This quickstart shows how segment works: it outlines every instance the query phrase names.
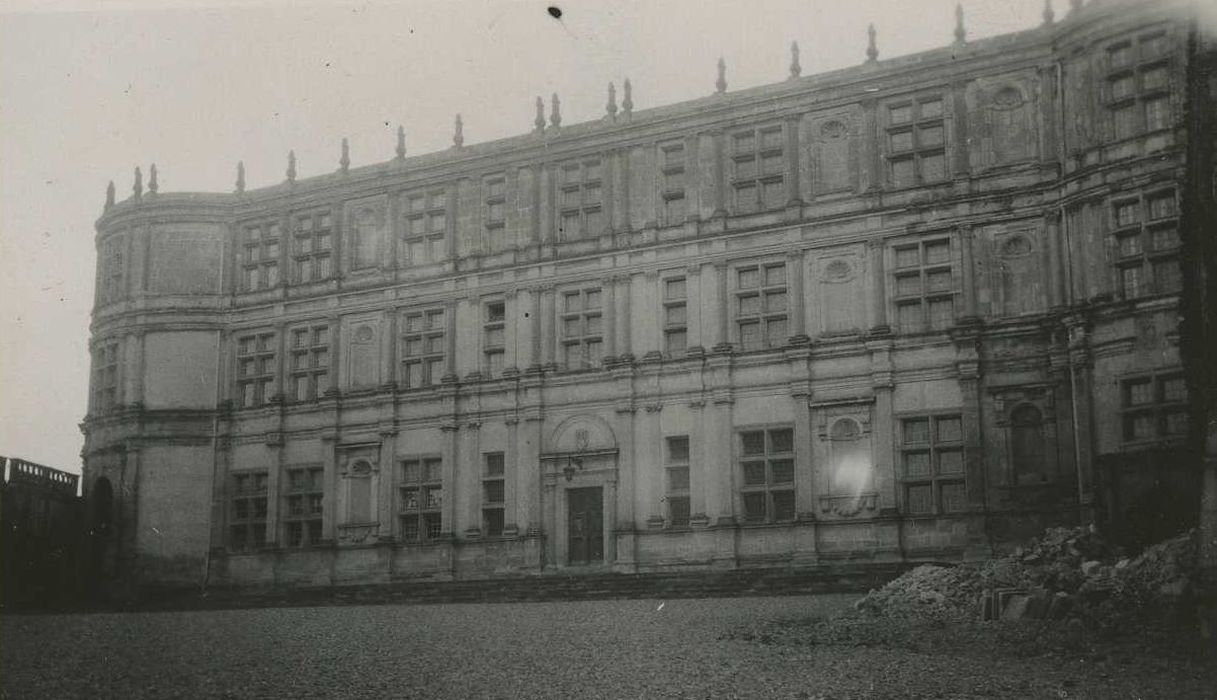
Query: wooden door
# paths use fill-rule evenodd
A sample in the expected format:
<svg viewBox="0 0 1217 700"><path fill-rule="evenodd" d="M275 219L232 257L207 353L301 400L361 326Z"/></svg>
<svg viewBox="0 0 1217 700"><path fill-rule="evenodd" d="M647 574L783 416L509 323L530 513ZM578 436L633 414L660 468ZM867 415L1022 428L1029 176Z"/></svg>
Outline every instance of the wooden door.
<svg viewBox="0 0 1217 700"><path fill-rule="evenodd" d="M600 487L567 490L568 514L568 563L572 566L603 562L603 512L602 491Z"/></svg>

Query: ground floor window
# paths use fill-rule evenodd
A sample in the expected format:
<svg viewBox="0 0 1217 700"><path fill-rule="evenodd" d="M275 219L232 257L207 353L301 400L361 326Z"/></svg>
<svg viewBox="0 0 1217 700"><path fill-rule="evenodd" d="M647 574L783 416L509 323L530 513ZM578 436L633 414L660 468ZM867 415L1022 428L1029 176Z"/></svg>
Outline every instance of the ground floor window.
<svg viewBox="0 0 1217 700"><path fill-rule="evenodd" d="M789 521L794 520L796 513L794 479L794 449L793 430L788 427L752 430L739 433L739 445L742 480L741 496L745 523L755 523Z"/></svg>
<svg viewBox="0 0 1217 700"><path fill-rule="evenodd" d="M901 419L901 447L904 511L911 515L960 512L966 508L966 488L961 415L955 414L912 417Z"/></svg>
<svg viewBox="0 0 1217 700"><path fill-rule="evenodd" d="M301 547L317 544L322 538L322 516L324 491L322 467L287 469L287 494L285 498L285 521L286 543L288 547Z"/></svg>
<svg viewBox="0 0 1217 700"><path fill-rule="evenodd" d="M401 540L409 542L418 542L439 538L442 528L442 509L443 491L441 458L408 459L402 462L399 497L399 515Z"/></svg>
<svg viewBox="0 0 1217 700"><path fill-rule="evenodd" d="M266 545L268 477L267 472L244 472L233 474L231 478L232 490L229 536L229 546L234 551L251 551Z"/></svg>

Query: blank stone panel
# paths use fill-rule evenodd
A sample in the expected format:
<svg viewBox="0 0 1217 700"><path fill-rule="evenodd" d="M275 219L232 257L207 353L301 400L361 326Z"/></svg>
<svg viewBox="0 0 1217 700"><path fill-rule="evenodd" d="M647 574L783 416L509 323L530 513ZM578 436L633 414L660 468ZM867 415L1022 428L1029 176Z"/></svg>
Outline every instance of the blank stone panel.
<svg viewBox="0 0 1217 700"><path fill-rule="evenodd" d="M219 224L182 230L154 230L151 234L149 249L148 291L153 294L221 294L221 274L223 258L223 228Z"/></svg>

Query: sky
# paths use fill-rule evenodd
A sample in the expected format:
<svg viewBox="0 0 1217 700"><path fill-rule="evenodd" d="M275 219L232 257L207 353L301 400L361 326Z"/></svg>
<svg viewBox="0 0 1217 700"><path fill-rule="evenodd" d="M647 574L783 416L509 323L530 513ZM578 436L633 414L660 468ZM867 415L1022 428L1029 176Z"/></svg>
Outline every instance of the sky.
<svg viewBox="0 0 1217 700"><path fill-rule="evenodd" d="M101 213L107 181L114 180L120 201L131 193L133 167L157 163L161 191L232 191L237 160L244 160L250 189L282 181L288 149L296 149L300 178L336 170L343 136L350 139L352 167L392 159L397 125L405 125L409 153L433 152L450 146L455 113L462 113L466 145L527 132L532 128L535 96L560 94L564 125L601 118L608 84L630 78L637 110L712 94L720 55L726 60L728 90L781 81L787 74L790 41L799 41L803 75L859 64L865 57L867 23L875 22L881 59L948 45L953 37L955 0L547 0L416 0L409 2L294 2L258 0L226 5L188 0L89 2L81 0L0 0L0 281L0 453L79 473L83 438L78 426L87 408L89 323L94 290L94 222ZM1042 0L964 0L968 37L977 38L1035 27L1041 22ZM1058 19L1067 12L1068 0L1054 0ZM562 10L560 21L547 11L551 4Z"/></svg>

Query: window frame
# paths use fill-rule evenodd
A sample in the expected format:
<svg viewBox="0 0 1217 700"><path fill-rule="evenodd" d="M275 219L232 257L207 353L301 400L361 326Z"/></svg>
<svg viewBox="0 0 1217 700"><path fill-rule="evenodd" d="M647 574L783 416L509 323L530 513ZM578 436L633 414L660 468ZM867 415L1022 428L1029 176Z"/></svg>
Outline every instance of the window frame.
<svg viewBox="0 0 1217 700"><path fill-rule="evenodd" d="M955 325L958 314L957 301L960 294L960 281L956 275L957 253L955 238L950 233L926 234L915 240L896 241L891 244L892 262L888 276L890 283L889 295L896 327L903 333L937 332L946 330ZM938 325L932 312L933 304L949 300L951 309L950 324ZM902 309L916 306L919 310L919 321L914 328L903 322ZM943 243L947 244L947 259L943 261L931 261L927 249ZM900 253L916 248L919 261L916 266L900 266ZM933 289L930 277L944 273L950 274L950 286L945 289ZM917 277L917 293L901 292L901 281Z"/></svg>
<svg viewBox="0 0 1217 700"><path fill-rule="evenodd" d="M408 267L417 267L442 263L448 258L447 242L452 224L451 200L452 196L447 185L437 185L403 193L400 197L401 207L402 232L401 236L403 262ZM417 245L424 252L425 260L416 260L412 250ZM436 228L432 226L438 216L442 216L442 226ZM421 221L421 231L414 232L415 221ZM421 202L422 206L418 208L414 207L414 202ZM435 255L435 250L442 250L441 254Z"/></svg>
<svg viewBox="0 0 1217 700"><path fill-rule="evenodd" d="M1106 53L1106 70L1103 82L1104 95L1111 121L1111 135L1117 142L1175 128L1171 97L1173 77L1171 73L1173 62L1166 40L1160 50L1152 50L1152 45L1159 39L1168 40L1167 33L1160 31L1120 40L1107 46ZM1164 101L1165 105L1166 123L1151 126L1151 111ZM1161 84L1147 85L1147 76L1157 71L1164 71L1164 79ZM1117 63L1112 59L1117 51L1127 51L1128 62ZM1127 94L1117 94L1115 88L1128 80L1131 88ZM1126 119L1132 119L1132 124L1124 124Z"/></svg>
<svg viewBox="0 0 1217 700"><path fill-rule="evenodd" d="M294 548L304 548L318 545L324 540L323 525L325 498L324 467L320 465L300 465L285 468L285 486L283 490L283 546ZM303 487L296 485L296 474L305 474L307 483ZM296 503L302 504L298 510L294 508Z"/></svg>
<svg viewBox="0 0 1217 700"><path fill-rule="evenodd" d="M561 163L557 167L557 214L555 223L557 230L557 241L568 241L586 240L608 232L608 210L604 187L605 182L604 173L605 159L598 155L589 155ZM600 220L599 230L592 231L593 221ZM569 231L569 222L577 224L577 231ZM568 197L578 201L569 202ZM590 195L594 190L595 196Z"/></svg>
<svg viewBox="0 0 1217 700"><path fill-rule="evenodd" d="M689 435L665 436L663 444L664 456L666 523L667 529L681 529L690 527L691 515L691 474L692 443ZM681 459L672 449L674 441L684 441L684 455ZM679 485L681 472L683 472L683 486Z"/></svg>
<svg viewBox="0 0 1217 700"><path fill-rule="evenodd" d="M250 330L237 334L235 348L236 356L236 376L237 396L240 407L245 409L263 407L271 403L278 393L276 389L278 369L278 333L273 330ZM249 373L244 372L245 362L253 362L255 369L263 370ZM243 351L245 341L252 341L250 352ZM247 387L253 385L253 397L247 396Z"/></svg>
<svg viewBox="0 0 1217 700"><path fill-rule="evenodd" d="M122 233L109 236L102 241L99 256L99 276L98 305L114 303L125 298L125 252L126 236Z"/></svg>
<svg viewBox="0 0 1217 700"><path fill-rule="evenodd" d="M1190 393L1185 374L1180 368L1169 368L1153 372L1123 377L1119 381L1120 398L1119 403L1120 408L1121 442L1124 448L1181 442L1187 439L1190 428ZM1144 403L1133 403L1131 393L1132 385L1147 384L1151 391L1150 400ZM1151 436L1137 437L1133 422L1142 417L1149 418L1153 428ZM1178 381L1182 383L1183 395L1176 399L1169 399L1165 389L1167 382ZM1182 415L1184 419L1184 431L1173 433L1168 430L1169 415Z"/></svg>
<svg viewBox="0 0 1217 700"><path fill-rule="evenodd" d="M933 516L952 515L969 512L970 507L967 494L967 468L966 429L962 411L955 412L944 410L897 416L896 427L898 432L896 444L900 458L900 469L899 473L902 514L909 516ZM915 511L911 509L911 489L928 487L930 492L930 511ZM961 486L963 490L962 508L948 510L942 494L944 486ZM939 421L958 420L959 430L958 439L950 440L939 437ZM908 425L915 421L926 421L927 441L909 441ZM910 475L909 458L913 454L926 454L928 473ZM959 472L943 472L941 468L941 457L943 453L959 455Z"/></svg>
<svg viewBox="0 0 1217 700"><path fill-rule="evenodd" d="M401 316L399 359L399 385L407 389L415 389L433 387L440 384L447 371L448 349L448 317L450 310L443 306L427 306L404 310ZM411 382L411 367L418 364L419 383ZM419 343L420 353L410 353L410 344L413 340ZM411 319L422 319L417 330L411 330ZM439 318L437 327L432 325L431 318ZM440 348L432 352L427 349L433 346ZM433 376L438 366L440 376Z"/></svg>
<svg viewBox="0 0 1217 700"><path fill-rule="evenodd" d="M557 294L560 305L558 322L560 328L559 341L563 351L563 366L568 371L594 369L599 368L604 359L603 354L605 338L605 315L609 310L605 308L602 288L598 286L586 286L562 290ZM574 347L578 347L579 366L571 366L569 359ZM568 335L569 322L576 321L581 333L574 335ZM594 333L589 331L591 319L598 319L599 331ZM568 300L575 297L579 299L579 308L571 310ZM594 294L598 300L596 307L588 307L588 297Z"/></svg>
<svg viewBox="0 0 1217 700"><path fill-rule="evenodd" d="M507 218L506 199L507 178L505 173L499 173L485 176L482 181L484 222L486 249L487 253L498 253L510 247L506 240L506 222ZM499 217L493 217L495 207L500 207L503 214ZM501 187L501 191L496 194L493 188L497 185Z"/></svg>
<svg viewBox="0 0 1217 700"><path fill-rule="evenodd" d="M1133 196L1113 199L1109 207L1111 226L1110 238L1115 270L1115 289L1120 299L1131 300L1164 295L1182 293L1181 242L1179 231L1179 202L1176 188L1168 187L1143 191ZM1174 231L1173 242L1169 247L1158 247L1156 233ZM1168 200L1172 203L1168 214L1155 217L1154 203ZM1176 273L1168 278L1158 279L1164 264L1173 264ZM1136 220L1121 223L1121 214L1131 206L1137 216ZM1128 282L1135 270L1138 282L1135 290L1129 290Z"/></svg>
<svg viewBox="0 0 1217 700"><path fill-rule="evenodd" d="M267 537L269 489L269 473L265 470L243 470L231 472L229 476L228 523L226 543L229 551L240 553L254 552L268 547ZM237 504L245 504L247 516L239 516L243 506ZM242 488L247 478L252 484L252 488Z"/></svg>
<svg viewBox="0 0 1217 700"><path fill-rule="evenodd" d="M735 457L739 478L738 496L740 500L740 511L744 524L749 525L791 523L798 519L796 488L797 476L797 464L796 457L798 446L795 441L794 425L789 424L736 428ZM748 453L745 446L746 440L744 435L762 433L764 444L763 453ZM759 518L749 516L748 496L762 495L764 499L764 515ZM763 463L765 479L763 483L748 484L748 464ZM774 462L789 462L790 481L778 481L774 476ZM773 433L789 432L790 450L786 451L775 449ZM777 496L789 499L789 517L779 517Z"/></svg>
<svg viewBox="0 0 1217 700"><path fill-rule="evenodd" d="M482 536L496 538L504 536L506 525L506 491L507 477L506 456L503 451L483 453L482 465L481 496ZM491 499L491 492L497 488L502 495L498 501ZM497 469L494 465L497 460Z"/></svg>
<svg viewBox="0 0 1217 700"><path fill-rule="evenodd" d="M769 350L785 347L789 340L791 304L789 282L790 267L785 261L761 260L754 262L741 264L731 268L732 276L731 318L734 338L738 348L744 352ZM758 347L747 347L744 330L745 325L756 325L760 343ZM782 337L773 343L770 339L770 325L779 322L785 325L786 330ZM768 298L782 294L785 300L781 310L767 310ZM743 299L757 297L757 310L753 313L743 313ZM744 286L741 280L741 273L754 272L757 276L757 286ZM780 283L768 283L770 271L781 269L782 279Z"/></svg>
<svg viewBox="0 0 1217 700"><path fill-rule="evenodd" d="M947 154L948 150L947 109L943 94L926 94L887 103L885 139L888 185L895 189L913 188L950 181L952 175ZM941 158L942 172L938 178L926 177L926 161L934 157ZM898 182L896 175L897 164L909 163L912 170L911 182ZM924 134L936 128L941 132L941 141L923 144ZM909 134L909 147L895 148L893 136ZM923 115L924 105L934 103L941 105L938 114ZM909 119L896 122L893 113L898 109L909 109Z"/></svg>
<svg viewBox="0 0 1217 700"><path fill-rule="evenodd" d="M730 183L732 194L733 212L738 215L756 214L784 209L789 198L786 176L789 166L786 150L786 125L780 122L763 124L748 128L734 129L729 132L729 155L731 166ZM780 186L780 201L771 205L767 203L765 194L767 186ZM780 164L779 173L766 172L763 164L774 157ZM777 133L777 145L766 145L765 136ZM744 163L752 163L754 167L752 174L740 173ZM742 148L739 142L744 137L750 138L752 147ZM751 189L751 200L743 193Z"/></svg>
<svg viewBox="0 0 1217 700"><path fill-rule="evenodd" d="M683 275L673 275L666 277L661 277L659 281L661 288L661 318L663 326L663 343L664 353L670 357L683 356L689 347L688 328L689 298L688 293L688 278ZM678 296L670 293L670 284L680 282L683 286L682 293ZM683 312L683 319L673 320L673 314L677 308ZM673 341L677 338L684 339L678 344Z"/></svg>
<svg viewBox="0 0 1217 700"><path fill-rule="evenodd" d="M315 323L295 326L287 329L291 340L289 374L292 391L292 401L296 404L319 400L332 385L330 369L332 354L330 347L332 339L330 326L326 323ZM301 399L299 391L301 381L305 382L305 396ZM302 334L309 343L302 345L297 342ZM300 367L299 358L305 358L305 365ZM319 342L318 338L323 338L324 342Z"/></svg>
<svg viewBox="0 0 1217 700"><path fill-rule="evenodd" d="M334 264L334 215L329 209L325 209L293 215L292 245L293 275L292 281L296 284L309 284L327 281L335 277L337 273ZM309 270L308 275L303 274L305 270ZM307 229L303 224L308 221ZM307 248L303 245L307 242Z"/></svg>
<svg viewBox="0 0 1217 700"><path fill-rule="evenodd" d="M404 457L398 460L397 489L398 541L409 543L427 543L443 539L443 506L446 490L443 478L443 463L441 455L430 454ZM416 532L413 537L408 536L407 521L412 518L416 521ZM418 479L408 479L410 464L418 464ZM412 506L407 494L412 489L417 491L417 499ZM433 502L430 497L438 488L439 500Z"/></svg>
<svg viewBox="0 0 1217 700"><path fill-rule="evenodd" d="M687 180L688 172L687 165L688 149L683 139L657 144L657 153L659 165L658 176L659 201L661 209L659 218L661 225L672 226L682 225L688 217ZM680 212L674 211L675 202L680 202ZM677 159L674 154L679 154Z"/></svg>
<svg viewBox="0 0 1217 700"><path fill-rule="evenodd" d="M493 378L502 375L504 369L506 342L506 299L502 298L486 299L482 302L483 322L482 326L483 372L486 377ZM491 337L494 332L498 334L500 341L496 344L492 344ZM502 313L496 317L492 309L497 306L501 308Z"/></svg>
<svg viewBox="0 0 1217 700"><path fill-rule="evenodd" d="M118 378L120 363L120 343L116 340L105 340L96 343L93 350L93 378L92 393L94 414L104 414L116 410L120 404L120 385Z"/></svg>
<svg viewBox="0 0 1217 700"><path fill-rule="evenodd" d="M282 224L278 219L267 220L242 224L241 268L240 291L250 293L276 289L284 283L280 268L280 261L283 251L282 245L283 237ZM251 284L251 273L256 280L256 284Z"/></svg>

